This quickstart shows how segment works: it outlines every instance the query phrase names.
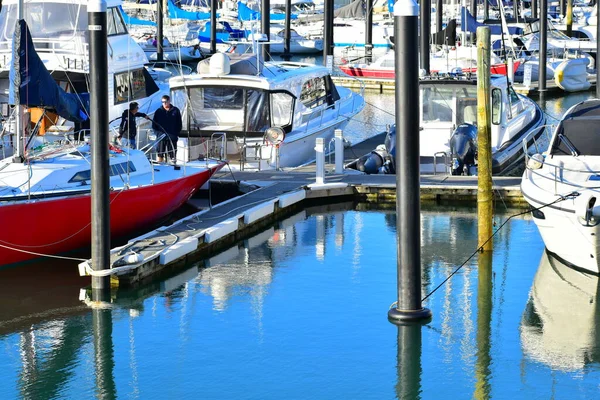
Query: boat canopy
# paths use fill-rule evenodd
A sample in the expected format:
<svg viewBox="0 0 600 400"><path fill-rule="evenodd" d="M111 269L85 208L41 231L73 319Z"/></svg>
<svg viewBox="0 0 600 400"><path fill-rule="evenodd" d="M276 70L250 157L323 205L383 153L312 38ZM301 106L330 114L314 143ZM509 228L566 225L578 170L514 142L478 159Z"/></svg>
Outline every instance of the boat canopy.
<svg viewBox="0 0 600 400"><path fill-rule="evenodd" d="M237 2L238 10L238 18L240 21L244 21L261 20L261 12L255 11L250 8L245 4L241 2ZM270 21L278 21L285 20L285 14L277 13L270 13ZM291 19L296 19L299 17L295 14L291 14Z"/></svg>
<svg viewBox="0 0 600 400"><path fill-rule="evenodd" d="M122 15L125 23L127 25L131 25L152 26L156 26L156 23L152 21L140 19L129 16L121 6L119 6Z"/></svg>
<svg viewBox="0 0 600 400"><path fill-rule="evenodd" d="M477 27L482 26L490 26L490 35L502 35L502 25L491 25L483 23L479 23L473 16L466 7L461 7L461 27L462 31L467 32L476 33ZM519 35L523 33L523 29L516 27L508 27L509 34L514 35Z"/></svg>
<svg viewBox="0 0 600 400"><path fill-rule="evenodd" d="M207 12L196 12L183 10L176 5L172 0L168 0L168 12L169 18L174 19L200 20L205 20L210 19L211 15ZM219 13L216 14L219 16Z"/></svg>
<svg viewBox="0 0 600 400"><path fill-rule="evenodd" d="M572 108L563 118L557 130L551 150L551 155L569 155L600 156L600 145L598 123L600 120L600 100L595 99L583 102Z"/></svg>
<svg viewBox="0 0 600 400"><path fill-rule="evenodd" d="M356 18L358 19L365 18L366 12L366 6L364 0L355 0L355 1L342 7L341 7L334 11L334 18Z"/></svg>

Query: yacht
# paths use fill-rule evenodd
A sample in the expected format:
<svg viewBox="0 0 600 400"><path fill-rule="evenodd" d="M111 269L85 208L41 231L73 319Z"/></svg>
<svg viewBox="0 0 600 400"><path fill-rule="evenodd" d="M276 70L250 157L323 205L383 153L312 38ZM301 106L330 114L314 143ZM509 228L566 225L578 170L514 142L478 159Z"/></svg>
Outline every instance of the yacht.
<svg viewBox="0 0 600 400"><path fill-rule="evenodd" d="M600 197L600 147L598 123L600 116L600 100L595 99L582 102L570 108L555 129L550 138L548 146L545 150L538 148L535 154L527 156L526 169L522 177L521 189L524 197L531 206L533 218L548 250L565 263L579 269L595 274L599 274L600 240L600 205L597 201Z"/></svg>
<svg viewBox="0 0 600 400"><path fill-rule="evenodd" d="M183 122L182 138L187 138L187 150L179 152L193 158L210 156L226 157L241 169L272 169L296 167L310 162L315 159L315 138L324 138L326 144L333 138L335 129L341 129L366 105L363 96L347 88L335 86L327 68L303 63L285 62L264 62L252 54L228 54L218 53L199 63L198 74L174 77L170 81L172 103L182 110Z"/></svg>

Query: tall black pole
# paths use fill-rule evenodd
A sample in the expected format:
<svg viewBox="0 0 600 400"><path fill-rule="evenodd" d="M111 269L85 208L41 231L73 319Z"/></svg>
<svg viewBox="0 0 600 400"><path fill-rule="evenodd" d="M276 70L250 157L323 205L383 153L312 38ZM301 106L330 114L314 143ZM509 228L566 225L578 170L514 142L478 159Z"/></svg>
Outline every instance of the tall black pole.
<svg viewBox="0 0 600 400"><path fill-rule="evenodd" d="M532 18L538 18L538 0L532 0L531 3L531 14Z"/></svg>
<svg viewBox="0 0 600 400"><path fill-rule="evenodd" d="M421 364L422 342L422 326L419 324L407 324L403 325L398 325L397 350L397 370L396 395L396 399L419 399L421 394L421 382L422 368Z"/></svg>
<svg viewBox="0 0 600 400"><path fill-rule="evenodd" d="M475 19L477 19L477 0L471 0L470 7L470 12Z"/></svg>
<svg viewBox="0 0 600 400"><path fill-rule="evenodd" d="M217 16L218 0L211 0L210 21L210 53L214 55L217 51L216 45L217 35Z"/></svg>
<svg viewBox="0 0 600 400"><path fill-rule="evenodd" d="M162 63L163 59L163 0L157 0L156 5L157 3L157 42L156 40L157 46L157 61Z"/></svg>
<svg viewBox="0 0 600 400"><path fill-rule="evenodd" d="M285 7L285 20L284 43L284 49L283 53L281 57L288 62L291 58L291 51L290 47L291 37L291 0L286 0Z"/></svg>
<svg viewBox="0 0 600 400"><path fill-rule="evenodd" d="M538 76L538 89L541 101L545 100L546 84L546 72L547 50L547 0L539 0L540 12L540 27L539 56L539 64L540 66Z"/></svg>
<svg viewBox="0 0 600 400"><path fill-rule="evenodd" d="M566 16L566 1L568 0L559 0L560 15L564 16L562 17ZM540 15L541 17L541 12Z"/></svg>
<svg viewBox="0 0 600 400"><path fill-rule="evenodd" d="M429 47L431 27L431 0L421 0L420 15L421 24L420 25L420 61L420 68L425 70L427 74L430 72L430 51Z"/></svg>
<svg viewBox="0 0 600 400"><path fill-rule="evenodd" d="M596 20L597 32L596 41L597 39L596 65L596 97L600 99L600 41L600 6L597 0L597 16Z"/></svg>
<svg viewBox="0 0 600 400"><path fill-rule="evenodd" d="M373 0L366 0L366 4L367 12L366 19L365 42L365 58L367 63L370 63L372 60L373 38L373 31L372 33L373 25Z"/></svg>
<svg viewBox="0 0 600 400"><path fill-rule="evenodd" d="M443 0L437 0L436 7L436 32L440 32L442 30L443 18Z"/></svg>
<svg viewBox="0 0 600 400"><path fill-rule="evenodd" d="M420 172L419 113L418 22L418 6L414 0L398 0L394 6L395 68L395 118L397 138L396 164L397 254L397 284L398 294L397 307L388 311L390 321L397 324L414 321L424 321L431 318L431 311L421 306L421 273Z"/></svg>
<svg viewBox="0 0 600 400"><path fill-rule="evenodd" d="M491 0L484 0L484 21L489 19L489 1Z"/></svg>
<svg viewBox="0 0 600 400"><path fill-rule="evenodd" d="M334 13L334 0L324 0L324 29L323 52L323 64L327 67L328 62L332 62L334 43L334 29L333 25Z"/></svg>
<svg viewBox="0 0 600 400"><path fill-rule="evenodd" d="M520 1L518 0L514 0L513 3L513 13L515 18L517 22L519 22L520 14Z"/></svg>
<svg viewBox="0 0 600 400"><path fill-rule="evenodd" d="M262 34L266 36L267 40L270 40L270 0L261 0L261 26ZM264 62L270 59L270 44L262 44L262 54Z"/></svg>
<svg viewBox="0 0 600 400"><path fill-rule="evenodd" d="M90 125L91 147L91 197L92 261L92 270L97 271L109 269L110 259L109 159L109 146L108 83L107 34L107 4L105 0L93 0L88 3L88 26L90 38L89 64L90 74ZM92 289L101 291L110 290L110 278L92 276Z"/></svg>

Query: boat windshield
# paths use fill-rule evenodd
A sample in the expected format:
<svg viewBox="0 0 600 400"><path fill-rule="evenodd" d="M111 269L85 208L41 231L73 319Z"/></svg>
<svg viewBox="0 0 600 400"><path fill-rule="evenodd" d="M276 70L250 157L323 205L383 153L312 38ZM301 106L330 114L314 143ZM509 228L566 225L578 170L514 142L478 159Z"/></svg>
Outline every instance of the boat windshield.
<svg viewBox="0 0 600 400"><path fill-rule="evenodd" d="M600 102L596 101L582 104L579 109L573 111L562 121L558 128L558 133L555 137L551 152L554 155L573 155L573 153L582 156L600 156L600 140L598 140L598 123L600 119Z"/></svg>
<svg viewBox="0 0 600 400"><path fill-rule="evenodd" d="M87 29L87 6L79 4L62 3L54 2L27 2L24 6L23 14L28 25L33 39L56 39L61 36L68 35L83 34ZM8 4L3 7L0 16L0 42L12 42L12 40L17 18L17 4Z"/></svg>
<svg viewBox="0 0 600 400"><path fill-rule="evenodd" d="M421 90L422 118L422 123L438 123L440 122L453 123L457 125L464 123L476 123L476 114L477 94L475 85L464 86L446 85L441 84L437 85L423 85Z"/></svg>

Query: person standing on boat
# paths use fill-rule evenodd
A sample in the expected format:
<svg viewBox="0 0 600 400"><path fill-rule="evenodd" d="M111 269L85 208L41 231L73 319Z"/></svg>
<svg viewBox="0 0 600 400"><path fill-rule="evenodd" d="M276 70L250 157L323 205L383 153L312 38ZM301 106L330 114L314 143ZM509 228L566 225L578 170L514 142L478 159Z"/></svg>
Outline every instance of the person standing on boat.
<svg viewBox="0 0 600 400"><path fill-rule="evenodd" d="M124 111L121 118L121 122L119 128L119 137L122 141L122 145L135 149L136 145L137 126L136 119L138 117L142 117L148 120L150 120L147 114L139 112L139 106L137 102L133 102L129 104L129 109Z"/></svg>
<svg viewBox="0 0 600 400"><path fill-rule="evenodd" d="M164 95L161 100L162 106L157 109L154 115L153 122L153 128L158 135L162 132L166 133L166 137L159 142L158 157L158 161L161 162L165 161L165 157L167 157L174 162L176 161L177 146L178 138L182 128L182 118L180 110L175 106L171 104L169 95Z"/></svg>

